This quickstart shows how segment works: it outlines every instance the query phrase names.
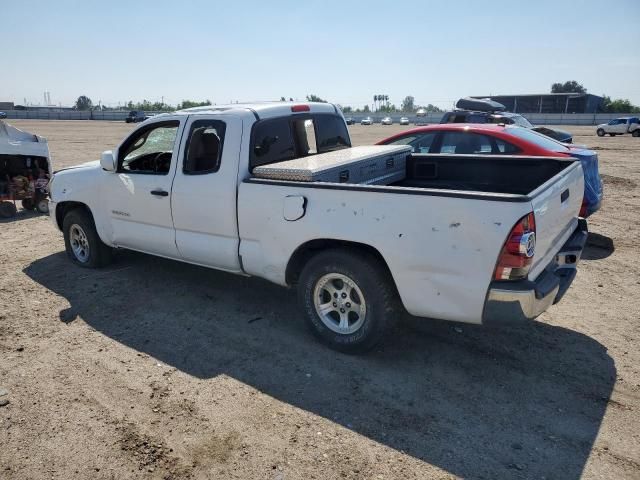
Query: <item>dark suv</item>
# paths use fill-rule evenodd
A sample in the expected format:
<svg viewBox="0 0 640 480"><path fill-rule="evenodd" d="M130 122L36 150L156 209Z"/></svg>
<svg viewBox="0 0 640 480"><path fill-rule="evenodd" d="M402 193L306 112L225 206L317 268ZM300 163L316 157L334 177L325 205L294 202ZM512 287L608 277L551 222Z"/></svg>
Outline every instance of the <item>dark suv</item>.
<svg viewBox="0 0 640 480"><path fill-rule="evenodd" d="M130 111L128 115L125 119L126 124L127 123L134 123L141 122L149 118L149 116L146 116L144 111L137 111L133 110L135 111Z"/></svg>
<svg viewBox="0 0 640 480"><path fill-rule="evenodd" d="M530 129L563 143L572 143L572 134L566 131L540 126L533 126L526 118L519 114L505 111L505 107L501 104L490 100L468 98L460 99L456 104L456 110L445 113L440 122L441 124L448 123L457 123L496 124L515 125Z"/></svg>

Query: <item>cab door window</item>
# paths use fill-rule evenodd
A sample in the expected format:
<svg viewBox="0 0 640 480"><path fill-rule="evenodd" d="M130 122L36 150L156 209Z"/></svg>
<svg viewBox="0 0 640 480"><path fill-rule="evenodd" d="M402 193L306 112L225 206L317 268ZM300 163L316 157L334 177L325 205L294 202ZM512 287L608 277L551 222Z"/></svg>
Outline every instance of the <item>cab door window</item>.
<svg viewBox="0 0 640 480"><path fill-rule="evenodd" d="M189 134L185 151L186 151L183 166L183 173L190 175L194 175L212 173L218 171L221 163L226 124L219 120L197 120L192 123Z"/></svg>
<svg viewBox="0 0 640 480"><path fill-rule="evenodd" d="M121 173L167 175L170 169L173 151L175 144L179 120L152 124L132 134L125 142L119 150L118 167L117 171Z"/></svg>

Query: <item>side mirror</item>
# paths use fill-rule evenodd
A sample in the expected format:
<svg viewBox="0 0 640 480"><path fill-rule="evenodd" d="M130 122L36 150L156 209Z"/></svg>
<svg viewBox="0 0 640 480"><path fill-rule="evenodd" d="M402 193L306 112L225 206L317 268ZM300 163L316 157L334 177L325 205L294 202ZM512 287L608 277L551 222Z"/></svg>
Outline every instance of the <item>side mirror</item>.
<svg viewBox="0 0 640 480"><path fill-rule="evenodd" d="M101 155L100 166L101 164L102 169L106 171L113 172L116 170L116 164L115 157L112 151L104 151Z"/></svg>

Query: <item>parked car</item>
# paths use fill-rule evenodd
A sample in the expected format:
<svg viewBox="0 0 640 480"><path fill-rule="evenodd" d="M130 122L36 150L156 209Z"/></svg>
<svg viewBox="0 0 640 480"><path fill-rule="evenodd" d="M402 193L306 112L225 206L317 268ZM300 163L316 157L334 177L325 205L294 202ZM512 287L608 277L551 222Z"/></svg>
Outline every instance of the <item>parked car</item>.
<svg viewBox="0 0 640 480"><path fill-rule="evenodd" d="M5 119L7 118L7 114L4 112L0 111L0 119Z"/></svg>
<svg viewBox="0 0 640 480"><path fill-rule="evenodd" d="M401 125L409 125L409 121L408 117L401 117L399 123Z"/></svg>
<svg viewBox="0 0 640 480"><path fill-rule="evenodd" d="M355 118L349 117L348 116L345 120L346 124L349 125L354 125L356 123L354 119Z"/></svg>
<svg viewBox="0 0 640 480"><path fill-rule="evenodd" d="M80 267L99 267L109 263L114 248L129 249L243 275L254 275L283 286L295 286L306 323L319 338L338 351L357 352L374 347L404 310L416 316L479 324L534 318L561 299L571 282L586 239L586 221L578 219L583 187L582 166L572 159L412 154L405 150L406 176L390 186L256 178L254 168L274 165L286 172L287 162L350 148L351 143L344 119L335 106L327 103L294 104L278 102L271 104L235 104L222 107L201 107L157 116L138 126L112 151L103 152L101 160L58 171L51 180L50 218L63 233L66 252L71 261ZM397 168L395 160L387 159L386 167Z"/></svg>
<svg viewBox="0 0 640 480"><path fill-rule="evenodd" d="M128 123L135 123L142 122L150 117L146 115L144 111L140 111L134 110L129 112L128 116L125 118L125 122Z"/></svg>
<svg viewBox="0 0 640 480"><path fill-rule="evenodd" d="M426 109L422 108L419 108L416 112L416 116L419 117L424 117L428 114L427 113Z"/></svg>
<svg viewBox="0 0 640 480"><path fill-rule="evenodd" d="M368 116L368 117L363 118L360 123L362 124L360 125L372 125L373 123L373 122L372 118Z"/></svg>
<svg viewBox="0 0 640 480"><path fill-rule="evenodd" d="M563 143L572 143L572 133L563 130L541 126L534 126L522 115L505 111L505 107L500 103L485 99L464 98L459 100L456 104L457 110L446 112L439 123L487 123L511 125L515 125L533 130Z"/></svg>
<svg viewBox="0 0 640 480"><path fill-rule="evenodd" d="M637 117L620 117L622 118L612 119L607 123L598 125L596 131L597 135L601 137L608 133L610 136L621 135L631 133L633 137L640 137L640 119Z"/></svg>
<svg viewBox="0 0 640 480"><path fill-rule="evenodd" d="M441 124L415 128L402 132L379 142L381 145L404 144L410 145L415 153L434 154L475 154L498 155L522 155L544 157L573 157L579 159L582 165L585 179L584 186L584 199L579 215L586 218L600 208L603 196L603 184L599 174L598 157L596 152L577 145L567 145L525 128L512 125L500 125L478 124L469 125L459 124Z"/></svg>
<svg viewBox="0 0 640 480"><path fill-rule="evenodd" d="M384 125L392 125L393 123L393 121L391 117L387 116L388 117L384 117L381 121L381 124Z"/></svg>

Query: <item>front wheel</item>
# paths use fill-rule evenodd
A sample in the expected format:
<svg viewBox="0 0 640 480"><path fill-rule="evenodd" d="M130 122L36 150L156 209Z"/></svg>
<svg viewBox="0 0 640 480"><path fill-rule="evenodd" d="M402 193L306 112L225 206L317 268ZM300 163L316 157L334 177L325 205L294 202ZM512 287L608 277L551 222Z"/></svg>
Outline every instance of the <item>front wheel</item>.
<svg viewBox="0 0 640 480"><path fill-rule="evenodd" d="M597 129L597 132L596 132L599 137L603 137L605 135L605 131L604 130L600 128L601 129Z"/></svg>
<svg viewBox="0 0 640 480"><path fill-rule="evenodd" d="M633 131L632 134L633 137L640 137L640 128L638 129Z"/></svg>
<svg viewBox="0 0 640 480"><path fill-rule="evenodd" d="M380 341L395 322L400 310L396 289L387 270L377 258L367 253L350 249L336 249L322 252L313 257L302 270L298 287L299 301L304 311L307 322L313 333L331 348L347 353L359 353L371 349Z"/></svg>
<svg viewBox="0 0 640 480"><path fill-rule="evenodd" d="M65 248L68 256L75 264L87 268L98 268L106 265L110 263L112 258L112 249L101 241L97 232L95 226L92 216L86 211L81 209L75 209L66 214L63 221L63 229L65 244Z"/></svg>

